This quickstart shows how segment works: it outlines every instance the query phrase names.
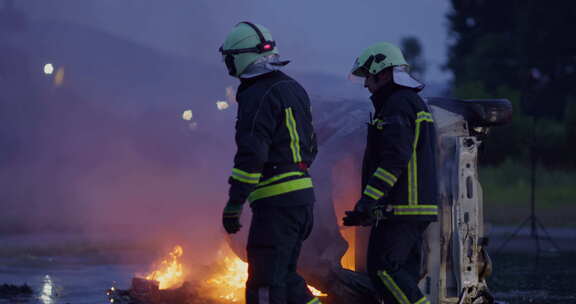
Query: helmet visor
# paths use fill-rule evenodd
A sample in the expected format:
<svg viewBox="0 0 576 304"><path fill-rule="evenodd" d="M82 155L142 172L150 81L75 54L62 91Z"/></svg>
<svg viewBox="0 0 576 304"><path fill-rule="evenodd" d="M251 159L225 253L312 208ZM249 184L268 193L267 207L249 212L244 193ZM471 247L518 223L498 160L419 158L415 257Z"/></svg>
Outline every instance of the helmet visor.
<svg viewBox="0 0 576 304"><path fill-rule="evenodd" d="M369 74L368 70L363 66L365 65L361 65L359 58L356 58L350 71L350 72L347 77L349 81L350 81L355 84L363 84L365 79L368 75Z"/></svg>

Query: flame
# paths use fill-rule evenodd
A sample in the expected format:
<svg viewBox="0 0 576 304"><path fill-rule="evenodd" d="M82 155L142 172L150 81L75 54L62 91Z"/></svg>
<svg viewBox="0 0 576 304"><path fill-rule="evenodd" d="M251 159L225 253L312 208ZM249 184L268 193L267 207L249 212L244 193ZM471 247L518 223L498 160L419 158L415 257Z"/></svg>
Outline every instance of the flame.
<svg viewBox="0 0 576 304"><path fill-rule="evenodd" d="M248 275L248 264L244 262L236 256L232 257L226 256L223 260L222 266L216 274L205 282L208 289L213 291L213 297L233 303L240 302L244 297L244 290Z"/></svg>
<svg viewBox="0 0 576 304"><path fill-rule="evenodd" d="M215 266L215 271L209 275L210 278L204 281L202 285L202 294L210 298L226 303L242 303L244 300L244 291L248 275L248 264L236 256L231 250L227 249L224 254L222 250L218 254L221 262ZM145 277L148 280L154 280L159 282L159 288L163 289L178 288L184 281L184 277L183 264L179 261L183 254L183 248L177 244L169 254L169 256L160 262L157 270L153 271ZM312 286L308 285L308 287L314 296L325 296L327 295Z"/></svg>
<svg viewBox="0 0 576 304"><path fill-rule="evenodd" d="M344 217L345 211L353 209L355 200L360 196L357 185L350 182L350 180L360 180L358 173L355 157L349 156L338 161L332 168L332 183L338 187L333 187L332 194L335 211L337 218L340 219ZM356 245L356 228L352 227L347 227L341 226L340 229L341 236L345 239L348 244L348 248L341 260L341 264L343 268L355 271L357 269L356 264L356 255L355 251ZM349 172L350 174L344 175L340 174L340 172Z"/></svg>
<svg viewBox="0 0 576 304"><path fill-rule="evenodd" d="M183 248L177 245L169 254L170 256L160 262L158 269L149 274L145 278L148 280L154 280L159 282L159 289L166 289L178 287L184 282L184 277L183 266L180 260L183 254Z"/></svg>
<svg viewBox="0 0 576 304"><path fill-rule="evenodd" d="M222 264L211 278L205 281L204 289L206 290L205 294L207 294L212 298L222 301L232 303L240 303L244 301L244 291L247 279L248 279L248 264L237 257L234 253L227 249L228 253L224 256ZM312 286L308 285L308 287L314 296L328 296ZM224 255L220 251L219 256Z"/></svg>
<svg viewBox="0 0 576 304"><path fill-rule="evenodd" d="M355 238L356 229L352 229L348 228L349 229L341 229L340 232L342 236L348 244L348 248L344 255L342 256L341 260L341 264L343 268L354 271L356 270L355 252L356 242L356 236Z"/></svg>

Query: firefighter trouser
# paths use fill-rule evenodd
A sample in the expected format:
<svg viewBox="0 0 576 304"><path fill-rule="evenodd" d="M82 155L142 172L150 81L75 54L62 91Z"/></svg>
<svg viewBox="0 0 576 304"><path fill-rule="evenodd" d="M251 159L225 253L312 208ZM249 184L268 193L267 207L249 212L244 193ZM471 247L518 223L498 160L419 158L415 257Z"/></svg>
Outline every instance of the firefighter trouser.
<svg viewBox="0 0 576 304"><path fill-rule="evenodd" d="M430 222L404 221L388 221L384 220L372 227L369 243L367 261L367 269L374 286L386 304L398 303L403 304L429 304L428 299L423 295L418 286L418 282L421 271L423 234Z"/></svg>
<svg viewBox="0 0 576 304"><path fill-rule="evenodd" d="M293 304L320 303L309 290L305 281L297 272L297 263L303 241L309 236L313 225L313 205L283 207L262 205L252 207L253 215L247 245L248 265L248 280L246 284L246 304Z"/></svg>

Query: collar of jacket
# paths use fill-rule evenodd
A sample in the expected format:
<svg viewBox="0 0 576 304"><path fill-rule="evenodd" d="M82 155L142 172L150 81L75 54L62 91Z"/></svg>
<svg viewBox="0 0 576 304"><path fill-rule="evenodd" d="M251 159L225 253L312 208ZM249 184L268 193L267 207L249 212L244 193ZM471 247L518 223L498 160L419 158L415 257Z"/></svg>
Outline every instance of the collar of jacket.
<svg viewBox="0 0 576 304"><path fill-rule="evenodd" d="M237 95L248 88L256 83L261 80L280 76L284 74L281 71L277 70L267 73L263 74L250 78L240 78L240 85L237 90Z"/></svg>
<svg viewBox="0 0 576 304"><path fill-rule="evenodd" d="M385 85L373 94L370 98L372 101L375 111L376 114L380 113L380 112L382 108L385 104L390 96L399 89L401 88L401 87L392 82L389 82L389 83Z"/></svg>

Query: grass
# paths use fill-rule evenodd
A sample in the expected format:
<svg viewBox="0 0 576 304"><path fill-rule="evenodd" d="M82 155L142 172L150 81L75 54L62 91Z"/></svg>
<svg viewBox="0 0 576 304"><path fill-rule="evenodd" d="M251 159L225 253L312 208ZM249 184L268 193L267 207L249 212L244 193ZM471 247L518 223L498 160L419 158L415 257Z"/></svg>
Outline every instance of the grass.
<svg viewBox="0 0 576 304"><path fill-rule="evenodd" d="M531 190L530 180L531 176L530 168L517 162L508 161L497 167L482 167L479 171L479 177L484 191L485 216L488 222L503 225L514 225L528 216L530 212ZM570 227L576 227L576 171L551 170L538 166L536 170L536 178L535 199L537 215L547 226Z"/></svg>

